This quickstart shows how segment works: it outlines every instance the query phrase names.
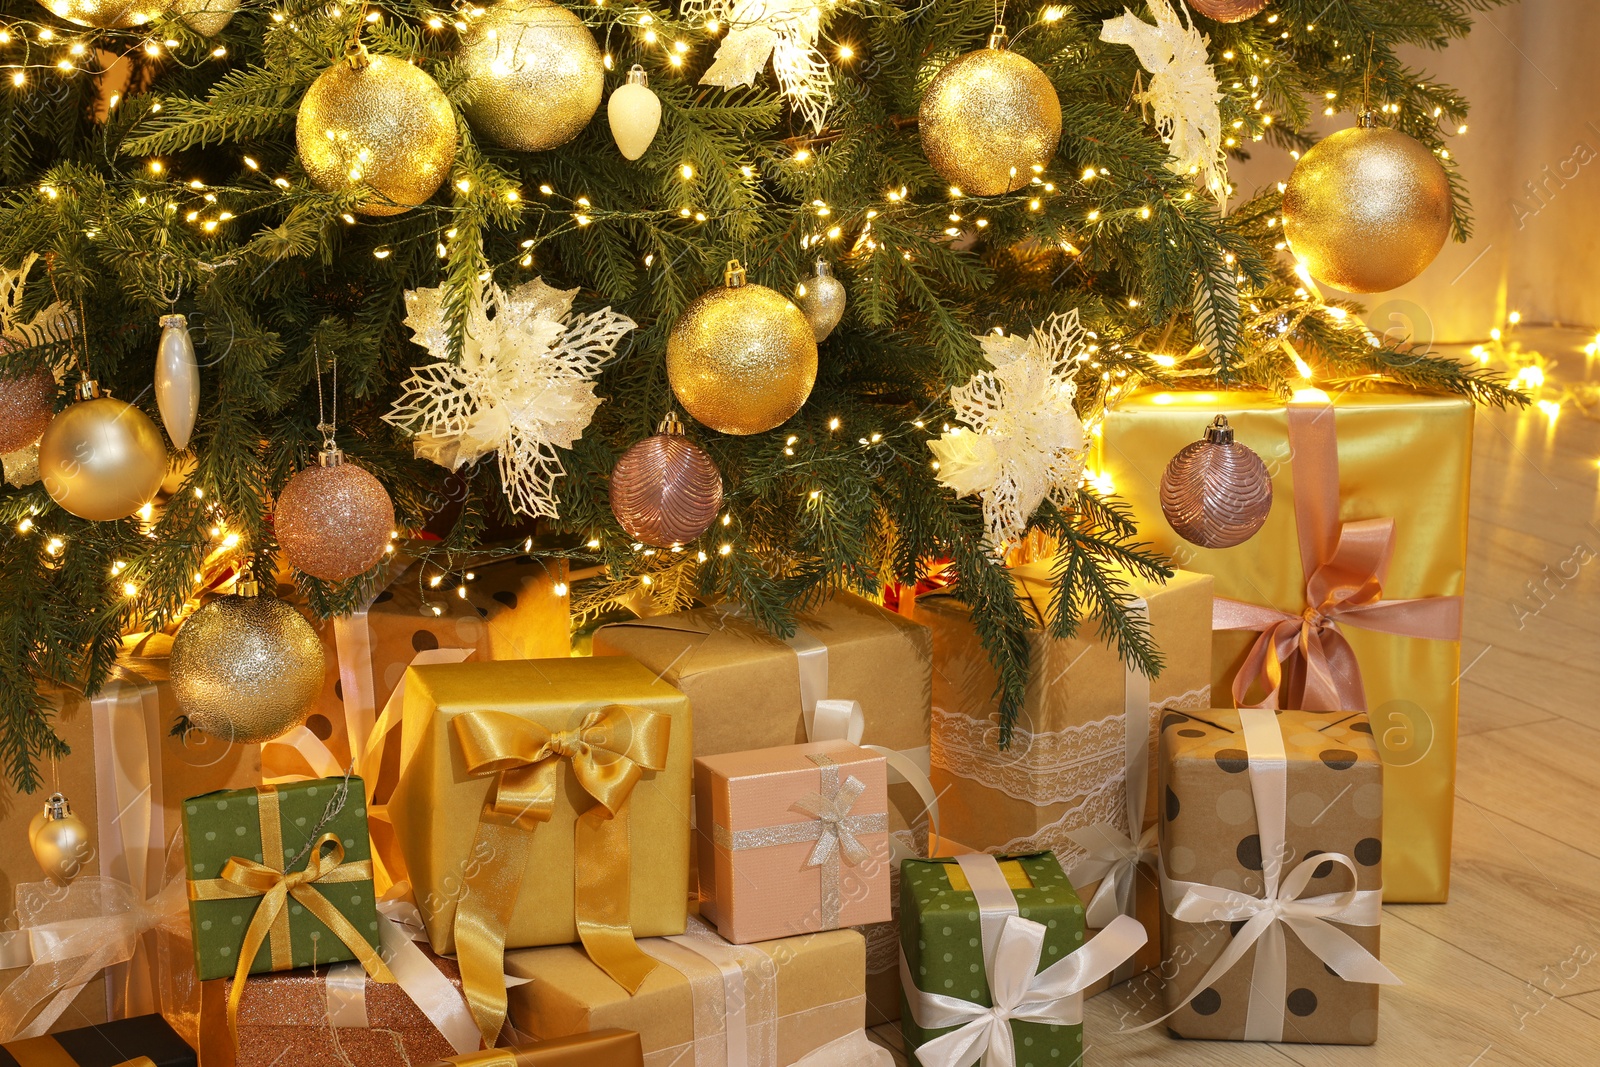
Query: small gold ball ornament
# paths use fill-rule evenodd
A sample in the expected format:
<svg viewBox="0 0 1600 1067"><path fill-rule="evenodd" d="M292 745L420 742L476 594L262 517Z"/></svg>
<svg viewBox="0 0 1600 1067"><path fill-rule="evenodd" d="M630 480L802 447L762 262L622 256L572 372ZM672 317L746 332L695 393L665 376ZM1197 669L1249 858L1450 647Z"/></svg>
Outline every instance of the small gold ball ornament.
<svg viewBox="0 0 1600 1067"><path fill-rule="evenodd" d="M57 388L55 379L49 370L41 370L0 375L0 455L21 449L38 440L51 421Z"/></svg>
<svg viewBox="0 0 1600 1067"><path fill-rule="evenodd" d="M816 339L819 343L826 339L842 319L847 303L846 292L841 282L833 275L831 266L826 260L818 258L814 274L797 285L797 297L800 308L811 325Z"/></svg>
<svg viewBox="0 0 1600 1067"><path fill-rule="evenodd" d="M171 682L179 710L196 728L223 741L257 743L273 739L304 723L324 683L324 650L316 631L291 605L274 598L260 596L254 582L240 582L238 594L219 597L199 609L184 622L173 641L170 665Z"/></svg>
<svg viewBox="0 0 1600 1067"><path fill-rule="evenodd" d="M345 462L342 451L330 446L320 453L317 464L298 471L279 494L274 514L274 532L289 562L300 571L325 581L342 581L369 570L384 556L394 524L392 499L378 479L362 467Z"/></svg>
<svg viewBox="0 0 1600 1067"><path fill-rule="evenodd" d="M80 26L101 29L127 29L147 25L167 13L171 8L171 0L40 0L41 5L58 17Z"/></svg>
<svg viewBox="0 0 1600 1067"><path fill-rule="evenodd" d="M677 398L695 419L718 432L739 435L758 434L782 424L802 407L817 379L817 344L809 321L791 300L769 288L746 282L744 268L734 259L725 270L725 286L712 289L692 302L673 326L667 344L666 363L669 380Z"/></svg>
<svg viewBox="0 0 1600 1067"><path fill-rule="evenodd" d="M1357 126L1334 133L1309 149L1296 165L1283 197L1284 231L1291 251L1317 281L1356 294L1389 291L1417 277L1435 258L1450 234L1453 201L1448 178L1438 159L1425 146L1400 131L1376 126L1376 117L1368 111Z"/></svg>
<svg viewBox="0 0 1600 1067"><path fill-rule="evenodd" d="M30 845L37 862L48 878L59 885L66 885L79 875L91 861L94 854L93 841L88 827L73 813L69 801L58 791L48 798L42 811L33 817L29 830Z"/></svg>
<svg viewBox="0 0 1600 1067"><path fill-rule="evenodd" d="M604 87L604 60L591 32L576 15L551 0L502 0L471 20L461 42L460 60L473 95L463 109L474 128L488 140L507 148L525 151L551 150L575 138L587 125L601 103Z"/></svg>
<svg viewBox="0 0 1600 1067"><path fill-rule="evenodd" d="M1217 549L1233 547L1249 539L1261 528L1270 513L1273 496L1271 477L1263 461L1250 447L1234 442L1234 432L1224 415L1218 415L1206 430L1204 439L1184 447L1169 463L1160 482L1160 500L1163 513L1175 531L1186 540L1201 547Z"/></svg>
<svg viewBox="0 0 1600 1067"><path fill-rule="evenodd" d="M1234 23L1243 21L1252 17L1264 9L1269 0L1188 0L1191 7L1201 14L1215 21L1225 23Z"/></svg>
<svg viewBox="0 0 1600 1067"><path fill-rule="evenodd" d="M214 37L224 29L242 5L242 0L173 0L169 5L170 13L179 17L195 31L205 37Z"/></svg>
<svg viewBox="0 0 1600 1067"><path fill-rule="evenodd" d="M154 422L138 408L110 396L100 397L97 383L89 379L79 385L80 400L55 415L40 441L39 464L42 482L55 502L73 515L97 522L127 518L156 496L166 473L168 460L164 439Z"/></svg>
<svg viewBox="0 0 1600 1067"><path fill-rule="evenodd" d="M667 416L656 434L633 445L619 459L610 478L610 503L614 516L631 539L656 547L670 547L694 541L713 525L722 506L723 490L720 472L708 453L685 437L683 425L674 413Z"/></svg>
<svg viewBox="0 0 1600 1067"><path fill-rule="evenodd" d="M356 210L364 214L382 216L398 214L427 200L448 176L458 147L454 111L440 87L421 69L399 58L370 54L358 43L352 45L344 60L335 63L312 83L301 103L296 124L298 156L315 186L327 191L363 190L367 194Z"/></svg>
<svg viewBox="0 0 1600 1067"><path fill-rule="evenodd" d="M987 196L1011 192L1029 184L1037 172L1053 158L1062 132L1061 105L1052 81L1033 62L1005 48L1005 28L997 25L987 48L963 55L942 69L929 85L920 105L919 126L923 150L936 173L968 195Z"/></svg>

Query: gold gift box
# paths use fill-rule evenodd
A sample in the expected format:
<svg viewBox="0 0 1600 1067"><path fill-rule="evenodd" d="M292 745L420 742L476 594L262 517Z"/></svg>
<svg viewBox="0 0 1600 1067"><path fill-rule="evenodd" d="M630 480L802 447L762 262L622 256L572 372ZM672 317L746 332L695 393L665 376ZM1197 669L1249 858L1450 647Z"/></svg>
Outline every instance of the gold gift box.
<svg viewBox="0 0 1600 1067"><path fill-rule="evenodd" d="M1286 405L1269 395L1243 392L1189 393L1142 393L1120 402L1103 424L1101 468L1138 518L1141 535L1183 567L1213 575L1216 595L1298 614L1307 606L1299 545ZM1464 588L1473 407L1465 398L1378 387L1330 394L1338 439L1339 521L1389 517L1395 521L1395 541L1383 592L1386 599L1460 596ZM1386 768L1384 817L1390 861L1385 876L1385 899L1392 902L1443 902L1448 896L1457 731L1460 642L1412 638L1341 626L1359 664L1373 727ZM1205 426L1219 413L1227 416L1237 441L1257 451L1273 475L1274 503L1265 525L1247 544L1215 551L1181 541L1160 512L1159 483L1166 465L1179 450L1201 438ZM1255 633L1218 631L1213 642L1212 683L1219 703L1227 703L1233 679L1256 637Z"/></svg>
<svg viewBox="0 0 1600 1067"><path fill-rule="evenodd" d="M516 1048L500 1048L453 1056L435 1063L431 1067L644 1067L638 1034L612 1029Z"/></svg>
<svg viewBox="0 0 1600 1067"><path fill-rule="evenodd" d="M638 1032L643 1043L646 1067L695 1064L696 1014L717 1010L717 1004L696 1004L690 978L699 984L713 983L718 995L723 989L721 976L709 961L685 954L681 957L695 968L690 976L667 964L659 965L632 998L575 947L552 947L511 952L506 955L506 973L533 981L509 990L511 1023L519 1030L547 1040L611 1026ZM792 1064L811 1052L864 1027L865 944L859 932L844 930L803 935L747 946L772 958L776 972L777 1064Z"/></svg>
<svg viewBox="0 0 1600 1067"><path fill-rule="evenodd" d="M565 659L429 665L410 668L406 687L401 738L403 771L387 805L434 950L445 955L454 951L453 924L465 876L472 867L473 834L495 778L470 776L450 724L462 714L492 710L526 718L554 731L576 728L587 711L624 704L670 717L669 749L664 770L644 772L628 803L631 842L630 925L639 937L683 933L688 889L692 739L689 704L684 695L637 664L623 659ZM535 829L505 943L509 947L566 944L579 940L574 910L574 871L583 858L575 854L575 824L594 802L573 780L569 767L562 770L552 818Z"/></svg>

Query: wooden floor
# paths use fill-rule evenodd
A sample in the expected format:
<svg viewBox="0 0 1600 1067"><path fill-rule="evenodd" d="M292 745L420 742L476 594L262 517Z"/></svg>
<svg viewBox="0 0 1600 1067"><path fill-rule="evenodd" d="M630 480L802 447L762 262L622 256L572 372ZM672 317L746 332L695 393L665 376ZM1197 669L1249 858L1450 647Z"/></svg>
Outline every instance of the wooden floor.
<svg viewBox="0 0 1600 1067"><path fill-rule="evenodd" d="M1600 465L1600 424L1568 406L1554 422L1540 411L1481 413L1475 443L1461 705L1461 724L1452 899L1448 905L1398 905L1385 908L1382 958L1407 984L1384 992L1379 1043L1365 1048L1192 1042L1171 1039L1162 1028L1121 1036L1116 989L1087 1003L1086 1067L1182 1064L1197 1067L1484 1067L1600 1064ZM1546 331L1523 339L1559 362L1551 379L1600 378L1600 359L1591 367L1580 347L1589 338ZM874 1036L898 1050L898 1029L885 1026Z"/></svg>

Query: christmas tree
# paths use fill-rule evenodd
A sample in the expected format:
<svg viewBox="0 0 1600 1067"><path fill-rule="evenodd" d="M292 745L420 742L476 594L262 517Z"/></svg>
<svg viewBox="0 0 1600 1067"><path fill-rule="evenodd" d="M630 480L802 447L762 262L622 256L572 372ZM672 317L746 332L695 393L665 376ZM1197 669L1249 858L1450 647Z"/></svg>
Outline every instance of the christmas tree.
<svg viewBox="0 0 1600 1067"><path fill-rule="evenodd" d="M165 485L148 487L150 455L118 466L85 445L103 426L51 427L36 482L18 452L0 510L0 752L12 782L38 785L40 759L62 755L37 685L108 678L123 633L172 625L221 570L271 578L283 562L324 616L361 605L393 548L428 559L449 586L472 565L520 552L605 564L575 604L597 615L628 596L670 607L720 597L780 634L798 610L839 587L872 593L947 560L999 670L1004 716L1014 715L1025 679L1027 620L1003 566L1003 548L1025 531L1056 547L1061 636L1097 619L1125 659L1160 668L1120 570L1169 573L1084 466L1106 400L1143 384L1287 391L1296 378L1360 383L1377 377L1492 403L1520 401L1494 377L1374 336L1285 253L1282 190L1233 190L1226 163L1251 151L1306 151L1314 118L1365 109L1421 146L1449 175L1449 226L1463 240L1471 226L1447 142L1468 102L1400 57L1466 35L1473 15L1499 0L240 4L238 0L4 0L0 260L7 275L3 394L22 448L44 427L17 429L39 406L81 415L80 378L155 416L159 401L171 442L107 408L135 451L155 452ZM618 524L610 477L621 454L676 411L722 480L708 532L648 546ZM292 522L281 493L332 441L394 501L393 541ZM811 326L838 310L833 269L848 309L819 347L761 287L797 297ZM85 517L84 477L125 517ZM743 346L749 365L718 378L718 354ZM991 78L1001 89L980 104L971 86Z"/></svg>

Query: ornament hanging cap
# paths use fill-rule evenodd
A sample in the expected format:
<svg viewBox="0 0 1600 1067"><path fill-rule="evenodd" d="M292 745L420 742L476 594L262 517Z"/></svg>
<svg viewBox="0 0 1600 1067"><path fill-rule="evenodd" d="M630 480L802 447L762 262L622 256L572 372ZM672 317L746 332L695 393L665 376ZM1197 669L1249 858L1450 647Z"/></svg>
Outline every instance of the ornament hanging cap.
<svg viewBox="0 0 1600 1067"><path fill-rule="evenodd" d="M988 48L994 50L1006 50L1008 43L1008 34L1005 26L997 21L988 39Z"/></svg>
<svg viewBox="0 0 1600 1067"><path fill-rule="evenodd" d="M84 401L96 399L102 396L98 381L85 375L76 386L77 400Z"/></svg>
<svg viewBox="0 0 1600 1067"><path fill-rule="evenodd" d="M1217 444L1232 444L1234 440L1234 432L1225 415L1218 414L1206 429L1204 436L1207 441Z"/></svg>
<svg viewBox="0 0 1600 1067"><path fill-rule="evenodd" d="M1363 109L1358 117L1358 128L1367 129L1377 128L1381 125L1378 113L1369 107Z"/></svg>
<svg viewBox="0 0 1600 1067"><path fill-rule="evenodd" d="M159 325L163 328L187 328L186 316L174 313L161 316L159 319Z"/></svg>
<svg viewBox="0 0 1600 1067"><path fill-rule="evenodd" d="M670 409L659 425L657 431L658 435L681 436L685 435L685 428L676 411Z"/></svg>
<svg viewBox="0 0 1600 1067"><path fill-rule="evenodd" d="M44 814L48 820L59 820L72 815L72 809L70 803L64 794L56 792L47 799L44 806Z"/></svg>
<svg viewBox="0 0 1600 1067"><path fill-rule="evenodd" d="M730 288L743 287L746 283L746 272L739 260L731 258L727 263L725 271L725 285Z"/></svg>
<svg viewBox="0 0 1600 1067"><path fill-rule="evenodd" d="M352 68L358 72L366 69L370 63L370 55L362 42L356 37L352 37L345 50L345 58ZM359 35L359 25L357 31Z"/></svg>
<svg viewBox="0 0 1600 1067"><path fill-rule="evenodd" d="M344 462L344 453L336 446L328 443L318 455L318 466L324 468L331 468L341 466Z"/></svg>
<svg viewBox="0 0 1600 1067"><path fill-rule="evenodd" d="M240 597L254 598L260 596L260 585L253 577L245 576L236 580L233 595Z"/></svg>
<svg viewBox="0 0 1600 1067"><path fill-rule="evenodd" d="M819 277L831 277L833 273L831 266L827 260L820 257L816 260L815 269L815 274Z"/></svg>
<svg viewBox="0 0 1600 1067"><path fill-rule="evenodd" d="M648 87L649 82L648 75L644 68L638 64L634 64L627 73L626 78L626 84Z"/></svg>

